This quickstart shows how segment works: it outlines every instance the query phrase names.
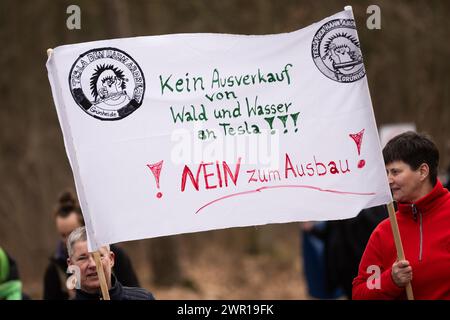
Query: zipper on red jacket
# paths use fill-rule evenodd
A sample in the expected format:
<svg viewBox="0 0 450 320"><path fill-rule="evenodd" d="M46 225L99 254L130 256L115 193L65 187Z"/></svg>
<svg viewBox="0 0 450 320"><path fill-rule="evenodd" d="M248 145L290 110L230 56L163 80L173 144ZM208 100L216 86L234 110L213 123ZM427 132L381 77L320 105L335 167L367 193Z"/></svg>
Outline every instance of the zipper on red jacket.
<svg viewBox="0 0 450 320"><path fill-rule="evenodd" d="M418 212L417 208L415 204L411 204L411 205L413 216L414 221L417 221L417 212Z"/></svg>
<svg viewBox="0 0 450 320"><path fill-rule="evenodd" d="M417 221L417 215L419 215L419 227L420 235L419 254L419 261L423 260L422 259L423 247L423 233L422 216L422 212L419 212L416 205L415 204L411 204L411 205L413 216L414 221Z"/></svg>
<svg viewBox="0 0 450 320"><path fill-rule="evenodd" d="M419 211L420 228L420 246L419 257L419 261L422 261L423 245L423 234L422 217L422 213L420 212Z"/></svg>

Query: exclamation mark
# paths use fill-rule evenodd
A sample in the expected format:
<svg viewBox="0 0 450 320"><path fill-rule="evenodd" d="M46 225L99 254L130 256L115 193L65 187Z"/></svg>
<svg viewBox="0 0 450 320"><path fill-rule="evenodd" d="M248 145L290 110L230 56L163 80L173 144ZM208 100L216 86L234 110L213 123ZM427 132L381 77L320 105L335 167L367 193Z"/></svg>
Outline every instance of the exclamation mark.
<svg viewBox="0 0 450 320"><path fill-rule="evenodd" d="M286 115L282 116L278 116L278 120L279 119L282 121L284 129L284 133L286 133L289 131L286 128L286 123L288 116Z"/></svg>
<svg viewBox="0 0 450 320"><path fill-rule="evenodd" d="M162 159L160 162L153 164L147 164L147 166L152 172L155 178L157 189L161 188L160 187L160 174L162 169L163 161ZM158 192L156 196L158 197L156 198L161 198L163 194L160 192Z"/></svg>
<svg viewBox="0 0 450 320"><path fill-rule="evenodd" d="M360 155L361 151L363 136L365 129L363 129L359 132L354 134L349 134L349 135L354 141L357 147L358 155ZM364 167L365 165L366 164L364 159L361 159L358 163L357 167L360 169Z"/></svg>
<svg viewBox="0 0 450 320"><path fill-rule="evenodd" d="M272 134L276 133L275 132L275 130L273 130L273 123L274 117L267 117L269 118L264 118L264 121L265 119L268 123L270 127L271 133Z"/></svg>
<svg viewBox="0 0 450 320"><path fill-rule="evenodd" d="M291 117L294 123L294 127L296 127L297 126L297 122L299 114L299 112L293 114L291 114ZM298 130L298 128L295 128L295 132L299 131Z"/></svg>

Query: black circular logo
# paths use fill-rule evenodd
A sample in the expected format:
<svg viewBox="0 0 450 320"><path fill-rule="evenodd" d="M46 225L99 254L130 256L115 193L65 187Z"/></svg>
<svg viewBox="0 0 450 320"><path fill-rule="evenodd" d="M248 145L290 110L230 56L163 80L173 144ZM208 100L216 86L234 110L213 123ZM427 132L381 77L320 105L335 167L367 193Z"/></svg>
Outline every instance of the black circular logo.
<svg viewBox="0 0 450 320"><path fill-rule="evenodd" d="M141 106L145 91L145 81L143 73L136 61L123 51L116 48L107 47L105 48L99 48L90 50L80 55L71 68L69 76L69 86L73 97L76 103L87 113L93 117L102 120L119 120L129 115Z"/></svg>
<svg viewBox="0 0 450 320"><path fill-rule="evenodd" d="M334 19L321 26L314 36L312 43L312 56L315 63L318 68L324 75L333 80L345 83L357 81L365 76L365 71L359 42L357 36L355 23L353 19Z"/></svg>

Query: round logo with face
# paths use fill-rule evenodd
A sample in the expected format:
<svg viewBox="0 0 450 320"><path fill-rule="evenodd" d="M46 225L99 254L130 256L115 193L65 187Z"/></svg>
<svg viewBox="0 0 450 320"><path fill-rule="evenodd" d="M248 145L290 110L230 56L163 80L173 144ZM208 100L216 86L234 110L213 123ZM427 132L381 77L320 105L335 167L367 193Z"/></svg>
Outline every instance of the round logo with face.
<svg viewBox="0 0 450 320"><path fill-rule="evenodd" d="M80 55L71 68L69 76L69 86L73 97L76 103L88 114L95 118L102 120L119 120L129 115L141 106L145 91L145 83L144 74L135 60L123 51L116 48L106 47L108 48L99 48L90 50Z"/></svg>
<svg viewBox="0 0 450 320"><path fill-rule="evenodd" d="M359 42L357 36L355 23L353 19L334 19L321 26L314 36L312 43L312 57L319 70L327 77L335 81L345 83L357 81L365 76L365 71Z"/></svg>

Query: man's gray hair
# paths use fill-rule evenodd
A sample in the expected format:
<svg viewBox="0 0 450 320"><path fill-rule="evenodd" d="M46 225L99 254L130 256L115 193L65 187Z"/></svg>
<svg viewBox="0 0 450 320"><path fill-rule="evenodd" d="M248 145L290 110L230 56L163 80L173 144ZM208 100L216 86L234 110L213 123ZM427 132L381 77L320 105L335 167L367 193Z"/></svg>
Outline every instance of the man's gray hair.
<svg viewBox="0 0 450 320"><path fill-rule="evenodd" d="M69 236L67 240L67 246L68 256L71 257L73 253L73 247L76 242L83 241L87 241L87 239L86 230L84 226L83 227L79 227L72 231Z"/></svg>
<svg viewBox="0 0 450 320"><path fill-rule="evenodd" d="M76 243L82 241L87 241L86 229L83 225L83 227L76 228L76 229L72 231L67 240L67 249L69 258L71 258L73 253L73 248L75 244ZM106 247L109 253L110 249L109 245L104 246Z"/></svg>

